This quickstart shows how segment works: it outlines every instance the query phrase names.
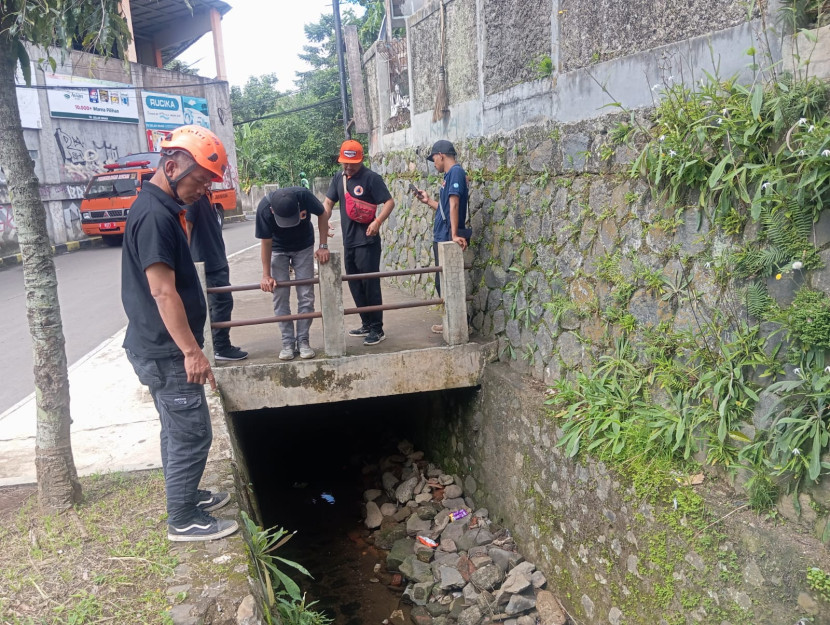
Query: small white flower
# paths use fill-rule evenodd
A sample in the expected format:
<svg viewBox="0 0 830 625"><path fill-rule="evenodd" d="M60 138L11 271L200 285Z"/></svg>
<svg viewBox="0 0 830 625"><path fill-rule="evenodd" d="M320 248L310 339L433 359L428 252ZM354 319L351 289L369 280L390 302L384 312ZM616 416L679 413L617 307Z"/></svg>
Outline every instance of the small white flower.
<svg viewBox="0 0 830 625"><path fill-rule="evenodd" d="M798 126L803 126L807 124L807 122L806 118L800 118L797 123Z"/></svg>
<svg viewBox="0 0 830 625"><path fill-rule="evenodd" d="M830 149L826 149L822 151L821 155L824 157L830 157Z"/></svg>
<svg viewBox="0 0 830 625"><path fill-rule="evenodd" d="M800 450L796 448L792 450L792 455L796 456L800 456L801 454Z"/></svg>
<svg viewBox="0 0 830 625"><path fill-rule="evenodd" d="M677 152L673 150L670 150L669 152L669 156L672 157L676 156L677 154Z"/></svg>
<svg viewBox="0 0 830 625"><path fill-rule="evenodd" d="M798 270L802 268L803 267L803 263L799 261L797 261L792 264L792 268L795 270Z"/></svg>
<svg viewBox="0 0 830 625"><path fill-rule="evenodd" d="M665 139L665 135L661 135L658 140L661 142L663 142Z"/></svg>
<svg viewBox="0 0 830 625"><path fill-rule="evenodd" d="M761 187L762 190L766 190L770 185L772 183L766 182L762 184Z"/></svg>
<svg viewBox="0 0 830 625"><path fill-rule="evenodd" d="M729 109L725 108L723 109L722 110L722 114L723 116L727 116L728 110Z"/></svg>
<svg viewBox="0 0 830 625"><path fill-rule="evenodd" d="M802 149L798 153L799 156L806 156L806 151Z"/></svg>
<svg viewBox="0 0 830 625"><path fill-rule="evenodd" d="M830 374L830 366L826 366L828 367L825 367L824 372Z"/></svg>
<svg viewBox="0 0 830 625"><path fill-rule="evenodd" d="M810 125L808 129L808 133L812 133L815 129L815 127L814 125Z"/></svg>
<svg viewBox="0 0 830 625"><path fill-rule="evenodd" d="M723 119L722 118L718 118L717 123L719 125L721 125L723 123Z"/></svg>
<svg viewBox="0 0 830 625"><path fill-rule="evenodd" d="M794 370L794 374L799 375L801 374L801 369L799 368L795 368Z"/></svg>

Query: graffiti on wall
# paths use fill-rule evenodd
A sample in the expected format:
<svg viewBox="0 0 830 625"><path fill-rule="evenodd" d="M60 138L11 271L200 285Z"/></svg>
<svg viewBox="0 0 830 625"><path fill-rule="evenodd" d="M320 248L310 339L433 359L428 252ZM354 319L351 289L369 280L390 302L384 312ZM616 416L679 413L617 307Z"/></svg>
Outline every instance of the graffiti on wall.
<svg viewBox="0 0 830 625"><path fill-rule="evenodd" d="M63 162L61 168L64 178L76 181L86 181L96 173L103 171L103 164L114 161L119 157L119 148L105 139L98 141L71 134L58 127L54 133Z"/></svg>

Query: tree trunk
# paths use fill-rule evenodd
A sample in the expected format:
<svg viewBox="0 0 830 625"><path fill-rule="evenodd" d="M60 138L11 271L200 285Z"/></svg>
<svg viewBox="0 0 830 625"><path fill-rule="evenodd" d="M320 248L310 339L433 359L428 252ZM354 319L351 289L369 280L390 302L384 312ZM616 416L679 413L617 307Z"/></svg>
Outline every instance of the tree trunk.
<svg viewBox="0 0 830 625"><path fill-rule="evenodd" d="M68 372L57 288L57 281L47 229L45 211L39 193L39 183L34 173L34 166L25 143L18 108L14 78L17 63L16 42L9 39L5 30L0 36L0 164L5 172L22 255L28 326L32 338L37 415L36 464L40 504L46 509L67 508L80 501L82 494L72 453L70 437L70 414Z"/></svg>

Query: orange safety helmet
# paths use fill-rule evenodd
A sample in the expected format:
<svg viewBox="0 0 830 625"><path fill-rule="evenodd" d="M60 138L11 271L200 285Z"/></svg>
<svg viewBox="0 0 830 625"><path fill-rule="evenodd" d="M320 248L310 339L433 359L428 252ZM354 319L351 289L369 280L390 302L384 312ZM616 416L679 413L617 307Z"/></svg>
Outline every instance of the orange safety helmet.
<svg viewBox="0 0 830 625"><path fill-rule="evenodd" d="M197 164L212 173L214 181L221 182L228 167L228 160L226 151L220 139L211 131L201 126L195 125L187 125L176 128L169 137L161 142L162 153L170 153L180 150L190 154Z"/></svg>

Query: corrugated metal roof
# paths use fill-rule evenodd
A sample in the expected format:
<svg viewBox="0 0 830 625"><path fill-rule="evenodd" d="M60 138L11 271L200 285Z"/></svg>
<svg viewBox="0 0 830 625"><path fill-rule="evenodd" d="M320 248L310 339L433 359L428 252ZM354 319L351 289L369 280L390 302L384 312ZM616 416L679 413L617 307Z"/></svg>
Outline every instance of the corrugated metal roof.
<svg viewBox="0 0 830 625"><path fill-rule="evenodd" d="M178 23L182 23L192 19L195 14L208 11L213 7L223 16L232 9L231 5L221 0L188 0L190 6L183 0L130 0L130 7L133 29L136 39L153 40L156 33L166 30ZM197 41L199 37L194 38L169 46L162 50L164 64L173 59Z"/></svg>

